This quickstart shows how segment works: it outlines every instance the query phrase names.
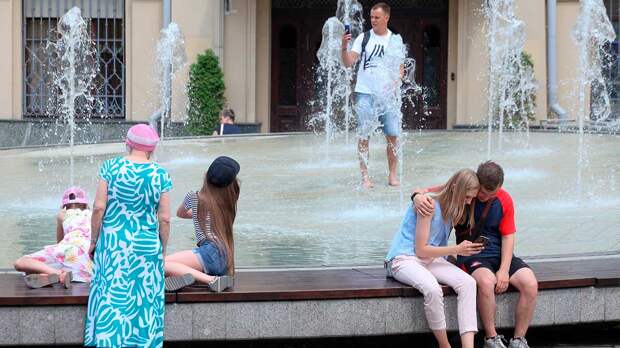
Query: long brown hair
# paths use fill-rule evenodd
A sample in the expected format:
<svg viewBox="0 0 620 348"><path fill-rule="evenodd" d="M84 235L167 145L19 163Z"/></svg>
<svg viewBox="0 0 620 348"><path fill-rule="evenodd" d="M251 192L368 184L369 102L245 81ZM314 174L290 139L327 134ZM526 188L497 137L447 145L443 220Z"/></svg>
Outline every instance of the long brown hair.
<svg viewBox="0 0 620 348"><path fill-rule="evenodd" d="M237 203L240 191L240 186L236 178L231 184L225 187L218 187L209 183L205 174L204 183L198 195L198 206L197 210L198 221L202 231L206 233L206 223L208 214L210 214L212 225L212 231L217 238L215 242L219 249L226 253L227 263L227 269L229 274L234 274L234 248L233 225L236 216L237 208Z"/></svg>
<svg viewBox="0 0 620 348"><path fill-rule="evenodd" d="M462 169L453 174L452 176L443 187L441 191L436 196L441 208L443 220L447 222L450 218L453 225L466 223L470 227L474 225L474 209L470 206L467 213L466 204L464 204L468 190L478 190L480 186L478 178L475 172L470 169Z"/></svg>

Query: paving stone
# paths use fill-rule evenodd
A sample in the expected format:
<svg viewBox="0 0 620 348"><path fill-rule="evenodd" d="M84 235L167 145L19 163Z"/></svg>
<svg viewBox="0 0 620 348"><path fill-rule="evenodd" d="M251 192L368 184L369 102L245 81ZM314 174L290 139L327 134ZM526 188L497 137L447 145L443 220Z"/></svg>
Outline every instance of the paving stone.
<svg viewBox="0 0 620 348"><path fill-rule="evenodd" d="M197 303L190 305L193 307L192 316L192 338L196 340L206 340L225 339L226 335L226 303Z"/></svg>
<svg viewBox="0 0 620 348"><path fill-rule="evenodd" d="M82 306L58 306L53 309L54 320L55 342L57 344L82 344L84 339L84 323L86 315L86 307Z"/></svg>
<svg viewBox="0 0 620 348"><path fill-rule="evenodd" d="M38 306L36 307L22 307L19 311L19 325L18 329L19 335L19 344L25 345L32 344L53 344L54 340L54 313L55 307Z"/></svg>
<svg viewBox="0 0 620 348"><path fill-rule="evenodd" d="M580 289L580 322L597 322L604 321L605 315L605 298L603 289L592 287L589 287Z"/></svg>
<svg viewBox="0 0 620 348"><path fill-rule="evenodd" d="M0 307L0 345L17 345L19 342L19 313L20 309L17 307Z"/></svg>
<svg viewBox="0 0 620 348"><path fill-rule="evenodd" d="M166 341L188 341L192 339L193 323L192 324L193 312L193 304L173 303L171 304L167 304L165 310L165 321L164 336Z"/></svg>

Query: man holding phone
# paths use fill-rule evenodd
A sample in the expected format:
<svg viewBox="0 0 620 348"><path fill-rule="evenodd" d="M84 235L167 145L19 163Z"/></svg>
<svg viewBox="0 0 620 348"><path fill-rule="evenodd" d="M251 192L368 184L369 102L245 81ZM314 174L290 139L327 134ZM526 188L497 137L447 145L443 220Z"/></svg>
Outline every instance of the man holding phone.
<svg viewBox="0 0 620 348"><path fill-rule="evenodd" d="M497 334L495 327L496 300L495 295L505 292L510 283L521 293L516 308L514 337L510 340L509 348L529 348L525 336L534 312L538 288L538 284L534 273L524 261L513 255L515 239L514 206L511 196L502 187L504 177L503 168L494 162L488 161L479 165L477 173L480 184L480 188L475 207L475 224L482 223L476 230L480 231L480 236L489 239L483 251L476 255L468 257L459 257L456 263L476 280L478 287L478 295L477 304L479 313L485 332L485 348L506 348L503 337ZM426 195L419 189L414 194L414 203L417 213L423 215L432 214L434 206L432 198ZM488 203L487 216L483 218L483 213Z"/></svg>
<svg viewBox="0 0 620 348"><path fill-rule="evenodd" d="M390 7L381 1L372 7L370 14L372 29L359 35L353 43L351 51L347 48L351 39L350 28L345 27L345 32L342 38L341 55L345 67L351 67L359 60L354 98L355 102L354 108L357 117L358 151L362 180L361 184L365 189L373 186L368 173L368 167L369 139L377 124L381 124L387 141L387 154L389 171L388 184L392 186L400 186L397 172L398 162L397 151L402 119L400 107L393 107L401 103L394 102L394 98L400 98L399 81L402 74L402 65L404 61L404 53L400 63L395 66L391 66L387 62L392 60L386 58L390 52L402 52L403 42L401 36L391 32L388 28L388 23L390 16Z"/></svg>

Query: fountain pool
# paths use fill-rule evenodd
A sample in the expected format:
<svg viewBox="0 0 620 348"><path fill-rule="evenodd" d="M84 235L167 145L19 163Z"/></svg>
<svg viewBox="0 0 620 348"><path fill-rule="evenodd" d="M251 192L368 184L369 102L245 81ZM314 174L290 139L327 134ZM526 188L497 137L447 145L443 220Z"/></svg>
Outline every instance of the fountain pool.
<svg viewBox="0 0 620 348"><path fill-rule="evenodd" d="M199 188L205 171L212 160L219 155L230 155L240 162L242 187L235 229L237 266L303 266L380 264L399 225L412 188L442 183L456 170L462 167L474 168L487 157L487 134L480 132L427 131L406 134L404 153L403 189L388 187L385 158L381 137L373 137L370 173L377 185L371 191L357 188L359 181L355 145L338 138L331 144L329 160L323 155L324 137L309 134L167 140L156 152L156 159L170 171L173 180L172 209L173 214L188 190ZM517 240L516 253L522 256L612 252L620 252L620 197L617 177L620 170L620 136L585 134L585 140L590 152L588 166L582 169L582 190L576 190L578 134L532 133L528 135L513 133L504 134L504 150L491 157L503 166L506 174L505 187L512 195L516 206ZM60 204L61 191L69 184L70 151L67 147L1 150L0 160L3 164L0 179L4 184L0 190L0 219L3 223L3 241L0 245L0 268L9 268L17 257L55 242L55 215ZM98 168L102 160L124 153L125 145L118 143L75 146L75 181L93 196ZM193 247L194 239L191 221L174 217L168 252Z"/></svg>

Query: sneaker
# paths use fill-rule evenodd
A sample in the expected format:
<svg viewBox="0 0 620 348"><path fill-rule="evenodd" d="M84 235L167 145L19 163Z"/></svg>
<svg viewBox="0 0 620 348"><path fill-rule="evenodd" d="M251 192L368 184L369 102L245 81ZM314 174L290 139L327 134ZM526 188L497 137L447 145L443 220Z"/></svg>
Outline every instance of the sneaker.
<svg viewBox="0 0 620 348"><path fill-rule="evenodd" d="M217 292L221 292L233 286L234 284L234 278L231 276L219 276L209 283L208 282L208 286L212 291Z"/></svg>
<svg viewBox="0 0 620 348"><path fill-rule="evenodd" d="M165 278L165 291L176 291L181 289L187 286L194 284L195 280L191 274L188 273L182 276L173 276Z"/></svg>
<svg viewBox="0 0 620 348"><path fill-rule="evenodd" d="M45 287L59 282L59 278L58 274L29 274L24 277L25 284L30 288L35 289Z"/></svg>
<svg viewBox="0 0 620 348"><path fill-rule="evenodd" d="M504 342L505 342L504 337L503 335L496 335L498 336L487 338L486 337L485 342L483 348L507 348Z"/></svg>
<svg viewBox="0 0 620 348"><path fill-rule="evenodd" d="M526 339L523 337L516 337L512 339L511 338L510 343L508 348L529 348L529 346Z"/></svg>

